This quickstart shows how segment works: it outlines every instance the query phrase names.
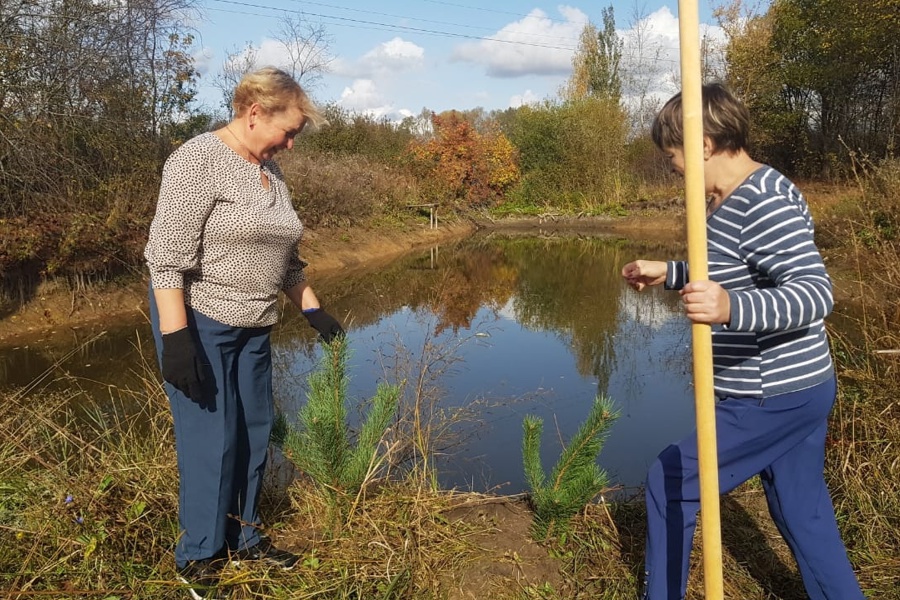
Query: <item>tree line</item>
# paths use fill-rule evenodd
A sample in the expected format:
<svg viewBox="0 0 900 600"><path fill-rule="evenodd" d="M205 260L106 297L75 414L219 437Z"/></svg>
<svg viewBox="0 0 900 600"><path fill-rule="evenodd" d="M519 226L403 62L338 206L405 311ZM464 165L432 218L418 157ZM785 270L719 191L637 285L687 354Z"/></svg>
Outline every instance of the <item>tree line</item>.
<svg viewBox="0 0 900 600"><path fill-rule="evenodd" d="M194 37L186 22L203 16L194 0L130 0L124 3L89 0L9 0L0 4L0 273L7 293L29 281L51 276L106 278L138 265L164 159L183 140L221 124L222 112L196 103L198 72L192 58ZM557 96L539 103L500 111L477 109L434 114L428 110L399 124L349 112L337 106L326 106L331 126L297 140L301 150L281 158L298 208L309 226L347 224L428 200L458 209L526 213L620 213L667 182L666 167L648 139L646 131L660 100L650 94L649 75L655 53L641 19L636 19L628 46L618 32L612 7L602 12L602 23L585 25L573 58L571 75ZM725 36L723 43L704 43L705 77L726 81L747 103L753 115L755 155L794 177L841 177L852 173L857 162L894 159L900 126L900 0L772 0L766 10L755 12L741 0L733 0L714 11ZM273 34L285 46L285 67L307 86L326 73L331 59L328 32L297 14ZM254 47L229 51L225 68L215 76L226 106L229 91L242 73L257 66Z"/></svg>
<svg viewBox="0 0 900 600"><path fill-rule="evenodd" d="M724 79L749 105L757 129L755 137L763 157L787 171L812 176L841 176L859 156L877 160L896 157L900 132L900 0L774 0L766 12L755 14L745 8L740 0L733 0L715 12L728 38L724 50Z"/></svg>

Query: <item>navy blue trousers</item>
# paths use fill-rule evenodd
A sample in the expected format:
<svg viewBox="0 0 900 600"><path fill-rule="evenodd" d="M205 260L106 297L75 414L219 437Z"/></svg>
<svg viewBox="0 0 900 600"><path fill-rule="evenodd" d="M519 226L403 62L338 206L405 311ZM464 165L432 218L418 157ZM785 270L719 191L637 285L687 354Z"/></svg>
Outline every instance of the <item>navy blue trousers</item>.
<svg viewBox="0 0 900 600"><path fill-rule="evenodd" d="M863 597L839 533L830 496L824 480L825 440L828 416L835 399L836 389L834 379L812 388L759 400L727 398L717 403L715 410L720 493L727 493L755 475L760 475L772 518L793 553L809 597L813 600L857 600ZM686 591L690 554L700 505L697 437L695 433L664 449L649 469L646 487L647 522L645 599L670 600L684 598Z"/></svg>
<svg viewBox="0 0 900 600"><path fill-rule="evenodd" d="M202 401L193 401L169 384L165 384L173 418L179 479L179 521L181 532L175 551L176 565L181 567L188 561L208 558L225 549L238 550L254 546L259 542L258 504L266 465L269 439L274 419L270 327L237 328L220 323L188 308L188 321L198 349L209 368ZM162 347L157 307L151 289L150 298L151 319L159 360Z"/></svg>

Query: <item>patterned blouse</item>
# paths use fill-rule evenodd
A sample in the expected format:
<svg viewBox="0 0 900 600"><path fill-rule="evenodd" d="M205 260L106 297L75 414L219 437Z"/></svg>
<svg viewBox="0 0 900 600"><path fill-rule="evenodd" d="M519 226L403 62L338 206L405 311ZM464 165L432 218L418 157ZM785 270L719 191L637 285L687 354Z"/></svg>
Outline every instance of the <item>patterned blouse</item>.
<svg viewBox="0 0 900 600"><path fill-rule="evenodd" d="M169 157L164 166L156 213L151 225L145 256L150 272L152 287L156 289L183 288L187 305L208 317L234 327L255 327L273 325L277 319L276 302L279 290L287 290L305 279L297 248L304 230L291 203L282 172L274 161L264 161L262 165L252 164L236 153L213 133L204 133L186 142ZM261 172L268 176L269 190L262 187Z"/></svg>

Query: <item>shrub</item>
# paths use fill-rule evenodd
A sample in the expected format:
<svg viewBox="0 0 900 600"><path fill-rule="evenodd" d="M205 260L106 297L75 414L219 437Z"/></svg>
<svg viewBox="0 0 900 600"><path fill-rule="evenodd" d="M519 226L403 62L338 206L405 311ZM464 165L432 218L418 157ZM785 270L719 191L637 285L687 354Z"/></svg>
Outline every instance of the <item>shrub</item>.
<svg viewBox="0 0 900 600"><path fill-rule="evenodd" d="M625 143L628 126L627 115L616 102L594 98L588 98L558 104L548 103L538 107L522 107L509 127L511 141L519 150L522 174L521 183L506 195L520 206L535 206L587 213L614 213L634 195L635 184L627 169L625 157Z"/></svg>
<svg viewBox="0 0 900 600"><path fill-rule="evenodd" d="M432 117L434 137L424 141L413 142L410 146L410 156L413 169L423 177L433 179L439 183L445 197L464 201L468 206L475 207L492 205L501 198L505 190L516 183L520 176L517 150L500 130L489 128L485 133L481 133L457 111L450 111Z"/></svg>

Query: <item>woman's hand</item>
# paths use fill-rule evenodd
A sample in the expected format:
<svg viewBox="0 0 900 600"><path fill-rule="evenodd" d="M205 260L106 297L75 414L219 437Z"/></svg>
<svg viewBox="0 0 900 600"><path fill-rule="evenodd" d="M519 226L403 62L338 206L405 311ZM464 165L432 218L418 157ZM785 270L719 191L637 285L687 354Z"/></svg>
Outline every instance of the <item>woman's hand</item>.
<svg viewBox="0 0 900 600"><path fill-rule="evenodd" d="M326 343L330 343L335 337L343 337L345 333L339 322L329 314L319 307L314 309L308 309L302 312L312 327L318 331L322 339Z"/></svg>
<svg viewBox="0 0 900 600"><path fill-rule="evenodd" d="M188 326L173 332L162 334L162 351L161 370L164 379L190 399L196 402L202 403L205 378L204 366L197 350L192 333Z"/></svg>
<svg viewBox="0 0 900 600"><path fill-rule="evenodd" d="M661 261L636 260L627 264L622 269L622 275L630 286L637 291L642 291L645 287L657 285L664 283L667 271L667 266L665 262Z"/></svg>
<svg viewBox="0 0 900 600"><path fill-rule="evenodd" d="M726 290L717 283L712 281L689 282L680 292L687 317L694 323L707 324L728 324L731 318L730 309L730 298Z"/></svg>

